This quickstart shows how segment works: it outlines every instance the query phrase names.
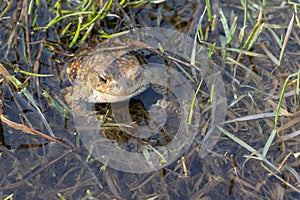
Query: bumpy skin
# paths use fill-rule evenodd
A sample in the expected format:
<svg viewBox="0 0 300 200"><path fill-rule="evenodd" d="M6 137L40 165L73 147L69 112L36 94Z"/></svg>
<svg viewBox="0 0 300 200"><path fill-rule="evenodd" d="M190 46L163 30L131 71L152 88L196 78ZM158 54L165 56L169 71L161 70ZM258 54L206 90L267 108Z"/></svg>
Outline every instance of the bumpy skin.
<svg viewBox="0 0 300 200"><path fill-rule="evenodd" d="M80 100L93 103L112 103L126 100L142 92L149 87L144 76L143 69L141 65L135 56L129 54L130 49L126 48L126 44L118 42L113 42L113 45L104 48L103 45L98 46L85 55L75 58L74 59L69 66L68 71L69 78L73 83L73 94L76 100ZM75 93L79 92L79 94Z"/></svg>

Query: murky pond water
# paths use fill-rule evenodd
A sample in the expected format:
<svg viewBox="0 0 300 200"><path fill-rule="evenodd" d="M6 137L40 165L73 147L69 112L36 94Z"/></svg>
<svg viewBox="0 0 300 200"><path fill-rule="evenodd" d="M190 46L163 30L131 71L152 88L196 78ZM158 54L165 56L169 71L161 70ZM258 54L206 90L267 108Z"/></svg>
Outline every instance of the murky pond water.
<svg viewBox="0 0 300 200"><path fill-rule="evenodd" d="M3 1L0 6L0 62L2 66L1 100L3 109L0 137L0 181L0 194L2 198L12 194L14 199L59 199L59 194L68 199L300 199L299 152L300 148L299 133L299 98L294 91L299 91L296 79L291 77L283 99L281 115L276 126L275 140L269 138L274 128L275 112L284 82L289 75L299 72L300 66L299 17L299 2L271 1L261 10L261 3L249 2L243 5L240 1L213 1L205 12L205 2L196 0L156 2L151 3L131 1L132 5L125 6L125 1L120 1L120 5L112 4L103 20L98 19L80 32L79 39L75 41L78 24L87 24L98 12L91 14L94 9L108 7L110 1L83 4L78 1L64 1L60 4L50 1L41 0L39 5L34 1ZM148 89L131 100L128 105L92 104L101 115L96 116L96 133L84 135L75 132L93 128L89 122L63 114L63 108L52 102L63 101L64 89L71 85L67 78L66 68L76 53L85 51L100 43L106 32L110 34L146 27L158 27L175 30L170 32L145 30L136 37L136 32L127 34L133 43L141 40L144 46L127 52L140 60L145 66L154 61L169 67L163 68L153 68L168 82L162 82L158 79L150 79L151 84L170 84L169 87ZM140 126L147 127L131 135L132 129L112 127L113 118L121 114L111 110L126 112L127 105L135 122L134 130ZM108 146L100 146L107 138L116 150L125 149L140 153L143 159L120 154L109 158ZM190 65L192 59L184 56L192 54L193 44L198 24L202 30L198 35L205 50L195 56L196 63ZM164 113L156 103L165 99L161 96L167 96L168 103L185 109L181 112L173 108ZM151 135L151 128L156 129L162 123L161 116L165 116L171 110L178 115L175 121L172 114L166 120L166 124L158 134ZM212 124L220 126L248 144L251 148L236 142L223 132L211 128ZM57 14L61 5L61 15L69 16L44 29ZM39 135L29 134L38 131L59 139L51 143ZM19 70L40 74L53 74L49 77L34 77ZM113 167L117 163L132 162L131 168ZM183 89L186 93L175 90L176 86L188 82L189 86ZM196 95L195 113L190 114L190 104ZM182 125L180 121L191 116L189 126ZM82 10L81 15L71 15L70 10ZM228 32L234 30L235 22L237 27L231 41ZM253 44L249 38L251 34L258 35ZM216 21L208 22L209 10ZM203 81L200 92L195 94L202 77ZM215 44L214 54L211 59L208 54ZM269 139L271 144L267 152L264 147ZM97 137L99 129L104 130L102 138ZM78 44L87 32L90 37ZM172 35L175 31L182 32L185 36ZM176 148L166 148L175 140ZM171 134L173 130L180 131L181 135ZM285 50L281 60L280 55L283 45ZM8 78L6 73L13 75L16 79ZM173 96L183 98L173 102ZM100 122L109 124L98 128ZM158 42L167 53L158 48ZM55 100L50 101L46 91ZM158 121L148 121L151 116ZM219 121L226 112L226 119ZM172 80L184 80L172 84ZM241 41L243 30L246 37ZM219 91L221 81L224 88ZM221 104L223 97L227 104ZM283 42L288 34L287 43Z"/></svg>

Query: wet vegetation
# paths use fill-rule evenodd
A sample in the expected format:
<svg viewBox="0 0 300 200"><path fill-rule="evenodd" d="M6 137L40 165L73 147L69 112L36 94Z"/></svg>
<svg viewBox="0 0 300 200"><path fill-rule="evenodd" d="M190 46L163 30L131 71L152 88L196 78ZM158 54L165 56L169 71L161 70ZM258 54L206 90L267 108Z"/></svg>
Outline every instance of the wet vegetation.
<svg viewBox="0 0 300 200"><path fill-rule="evenodd" d="M95 0L74 1L62 0L55 1L37 0L5 0L0 5L0 58L1 88L0 177L0 196L5 199L208 199L300 199L300 139L300 102L299 98L300 80L300 33L299 2L278 0L272 1L227 1L199 0L187 1L141 0L137 1ZM62 89L68 86L65 70L67 64L75 55L96 44L119 35L131 29L151 26L175 29L192 37L201 45L209 49L209 56L217 63L224 82L228 107L225 124L218 128L222 133L215 147L206 157L201 158L199 154L202 139L205 135L209 121L209 94L201 101L203 108L207 108L201 121L199 135L186 153L176 162L156 172L137 174L120 172L106 166L92 157L81 144L67 106L60 102Z"/></svg>

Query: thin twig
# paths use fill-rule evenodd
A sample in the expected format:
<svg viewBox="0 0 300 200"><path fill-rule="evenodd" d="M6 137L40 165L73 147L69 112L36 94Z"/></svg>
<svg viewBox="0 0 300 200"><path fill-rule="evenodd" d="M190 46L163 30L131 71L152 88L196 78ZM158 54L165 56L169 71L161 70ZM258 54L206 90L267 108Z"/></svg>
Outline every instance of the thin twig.
<svg viewBox="0 0 300 200"><path fill-rule="evenodd" d="M34 129L30 128L25 125L13 122L6 118L2 113L2 105L1 105L0 112L0 118L1 122L5 123L8 126L16 130L18 130L22 131L26 133L30 133L42 137L47 140L51 142L55 142L56 143L64 146L70 149L72 148L67 144L65 143L64 142L52 137L45 134ZM1 103L2 104L2 100Z"/></svg>

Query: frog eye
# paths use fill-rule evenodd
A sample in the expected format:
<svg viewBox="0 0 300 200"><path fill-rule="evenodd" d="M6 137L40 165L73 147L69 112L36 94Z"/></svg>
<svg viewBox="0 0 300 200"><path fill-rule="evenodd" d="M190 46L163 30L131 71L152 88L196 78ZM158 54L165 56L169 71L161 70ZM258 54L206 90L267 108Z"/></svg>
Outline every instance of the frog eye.
<svg viewBox="0 0 300 200"><path fill-rule="evenodd" d="M106 84L107 83L107 79L105 78L100 74L98 76L99 81Z"/></svg>

